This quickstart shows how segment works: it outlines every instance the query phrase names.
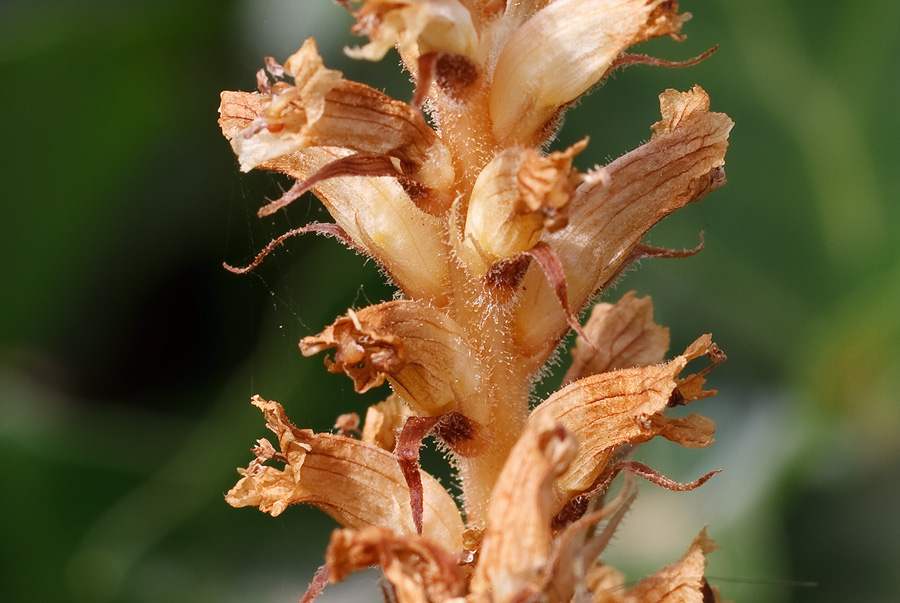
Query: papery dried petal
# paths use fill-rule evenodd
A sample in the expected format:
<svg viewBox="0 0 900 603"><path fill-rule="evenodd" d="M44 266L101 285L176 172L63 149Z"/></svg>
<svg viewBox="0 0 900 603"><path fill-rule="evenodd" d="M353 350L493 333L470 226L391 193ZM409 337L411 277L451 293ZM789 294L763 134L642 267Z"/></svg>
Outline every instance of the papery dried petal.
<svg viewBox="0 0 900 603"><path fill-rule="evenodd" d="M540 587L546 565L551 555L552 535L551 520L557 510L554 498L554 480L565 472L576 452L576 442L562 425L553 421L532 423L513 448L494 489L489 507L482 549L471 588L475 594L490 592L493 601L503 603L518 599L523 593Z"/></svg>
<svg viewBox="0 0 900 603"><path fill-rule="evenodd" d="M401 535L387 529L373 527L358 531L346 529L333 531L327 553L327 559L332 582L342 581L352 573L376 566L382 567L385 577L395 589L397 600L403 603L441 603L464 594L465 579L457 564L456 558L446 550L425 538L419 536Z"/></svg>
<svg viewBox="0 0 900 603"><path fill-rule="evenodd" d="M292 504L304 503L319 507L344 526L360 529L372 526L388 527L402 534L416 534L416 529L410 509L409 491L396 459L392 454L376 446L351 438L296 428L287 418L281 405L255 396L252 403L264 411L269 428L278 436L280 453L264 439L255 449L257 457L247 468L239 471L243 477L227 494L226 501L234 507L258 506L260 510L276 516ZM430 475L421 470L424 499L423 535L450 551L461 550L462 521L455 503L443 487ZM271 460L284 463L283 469L262 464Z"/></svg>
<svg viewBox="0 0 900 603"><path fill-rule="evenodd" d="M695 442L700 440L698 433L709 428L711 423L684 419L660 419L656 416L666 408L671 397L678 385L678 376L690 360L703 356L713 345L709 335L704 335L697 340L681 355L664 365L620 370L587 377L571 384L552 395L532 412L527 424L553 420L561 422L578 440L579 452L566 473L559 480L557 486L560 506L575 496L587 490L604 469L619 445L642 442L664 432L676 438L683 434L686 441Z"/></svg>
<svg viewBox="0 0 900 603"><path fill-rule="evenodd" d="M431 189L444 190L453 186L454 173L449 153L419 111L368 86L340 78L340 72L325 69L311 38L286 63L286 73L295 75L294 86L281 82L273 88L273 94L264 96L261 113L241 134L226 131L239 158L242 171L248 171L269 160L309 147L339 147L374 156L388 156L396 159L403 174Z"/></svg>
<svg viewBox="0 0 900 603"><path fill-rule="evenodd" d="M660 96L664 119L653 125L655 132L651 141L606 166L607 180L582 185L569 206L569 225L562 230L545 235L544 240L554 247L565 269L568 285L570 308L581 308L594 293L619 273L631 258L630 253L649 229L668 214L701 197L724 182L724 158L727 147L727 138L733 123L725 114L708 112L709 98L698 85L689 92L668 91ZM538 359L546 358L565 329L564 317L554 308L553 293L533 269L525 278L519 320L519 341L522 349L535 354Z"/></svg>
<svg viewBox="0 0 900 603"><path fill-rule="evenodd" d="M586 578L586 584L589 591L593 595L590 603L624 603L626 587L624 574L612 567L598 562L588 572Z"/></svg>
<svg viewBox="0 0 900 603"><path fill-rule="evenodd" d="M427 305L408 300L398 300L364 308L358 312L350 311L318 335L304 338L300 344L302 353L307 356L336 347L334 361L326 360L330 372L344 372L353 379L357 392L364 392L388 380L396 393L420 415L437 415L457 410L464 411L467 399L477 399L474 366L474 354L461 327L443 313Z"/></svg>
<svg viewBox="0 0 900 603"><path fill-rule="evenodd" d="M407 417L412 416L414 411L395 394L391 394L386 400L368 408L362 432L362 440L392 452L396 446L396 438Z"/></svg>
<svg viewBox="0 0 900 603"><path fill-rule="evenodd" d="M531 249L539 240L544 230L553 231L563 227L567 223L566 206L571 199L580 180L572 165L573 157L587 146L585 140L565 150L545 156L529 148L515 147L504 150L484 169L476 180L469 201L464 232L464 257L475 276L482 276L494 262Z"/></svg>
<svg viewBox="0 0 900 603"><path fill-rule="evenodd" d="M592 346L579 337L573 352L573 363L563 380L564 385L586 376L626 368L647 366L661 363L669 346L669 329L656 324L653 320L653 305L650 297L637 298L634 291L629 291L616 304L598 303L594 307L584 329Z"/></svg>
<svg viewBox="0 0 900 603"><path fill-rule="evenodd" d="M709 587L704 578L706 563L705 556L718 548L713 541L707 536L705 527L693 541L687 553L677 562L661 569L651 576L642 580L628 592L626 600L644 603L707 603L703 591Z"/></svg>
<svg viewBox="0 0 900 603"><path fill-rule="evenodd" d="M395 178L337 177L318 183L312 190L321 200L337 223L352 240L356 248L379 261L398 286L409 296L441 305L446 301L448 280L447 252L443 242L443 226L441 220L420 210ZM331 147L315 147L270 159L257 167L281 172L303 181L327 165L352 155L353 151ZM227 137L239 136L264 109L263 95L240 92L223 92L220 110L220 124Z"/></svg>
<svg viewBox="0 0 900 603"><path fill-rule="evenodd" d="M657 435L687 448L706 448L714 442L715 422L707 417L697 414L692 414L685 417L671 418L657 413L651 418L652 429Z"/></svg>
<svg viewBox="0 0 900 603"><path fill-rule="evenodd" d="M656 36L677 35L685 18L677 14L678 2L655 0L557 0L538 12L513 33L503 48L495 67L490 109L496 138L511 143L539 144L543 140L542 130L562 106L573 101L601 79L619 54L631 45Z"/></svg>
<svg viewBox="0 0 900 603"><path fill-rule="evenodd" d="M598 561L588 571L586 579L588 589L593 594L592 603L712 603L718 598L706 598L712 591L703 576L706 564L705 556L717 548L711 539L706 536L705 527L693 541L687 553L677 562L663 568L651 576L643 580L626 592L627 588L624 577L620 572Z"/></svg>
<svg viewBox="0 0 900 603"><path fill-rule="evenodd" d="M469 11L456 0L365 0L364 4L355 12L357 23L353 28L354 33L368 35L371 41L361 48L345 49L347 55L356 59L380 60L395 45L405 60L435 52L446 52L473 55L477 53L478 39Z"/></svg>

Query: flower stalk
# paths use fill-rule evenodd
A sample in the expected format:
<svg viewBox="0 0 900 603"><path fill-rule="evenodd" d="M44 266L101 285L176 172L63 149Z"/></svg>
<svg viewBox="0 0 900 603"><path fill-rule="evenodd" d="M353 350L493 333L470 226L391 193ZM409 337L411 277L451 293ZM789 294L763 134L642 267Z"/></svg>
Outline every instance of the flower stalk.
<svg viewBox="0 0 900 603"><path fill-rule="evenodd" d="M403 603L465 599L475 602L566 601L587 592L597 601L709 601L715 596L703 577L704 555L714 547L702 531L682 560L625 591L620 575L599 557L634 496L633 474L675 491L697 487L712 475L681 485L626 457L629 451L657 435L691 449L711 445L715 424L703 416L667 417L666 410L716 393L704 388L706 372L725 358L708 334L666 363L669 331L653 322L651 301L628 293L615 304L598 303L584 326L576 318L631 262L644 257L682 257L698 252L657 249L640 242L660 219L722 185L730 119L709 109L709 98L698 85L688 92L666 91L660 95L661 114L650 141L606 166L580 171L577 156L590 144L587 138L567 149L548 151L565 110L613 69L636 62L676 66L681 64L625 53L632 44L661 35L678 40L689 16L670 0L342 0L369 42L346 52L355 58L378 60L395 47L417 85L412 103L401 102L326 67L311 38L282 65L269 57L257 76L257 92L223 92L219 122L244 171L263 169L289 174L297 183L280 198L262 207L260 216L286 210L303 192L313 191L335 220L294 230L330 234L377 262L400 291L396 300L349 311L324 330L300 341L302 355L324 354L327 370L348 375L359 393L388 383L394 393L369 409L360 432L358 416L341 415L337 434L319 434L293 426L278 403L254 397L278 443L262 439L226 501L277 515L296 502L318 506L344 526L334 534L315 588L373 564L383 567L389 597ZM533 407L532 383L570 328L579 335L563 388ZM419 447L429 435L449 452L462 489L461 505L417 463ZM698 373L683 375L688 363L706 356L709 365ZM628 474L618 496L608 500L614 477ZM275 240L249 267L253 267L285 237Z"/></svg>

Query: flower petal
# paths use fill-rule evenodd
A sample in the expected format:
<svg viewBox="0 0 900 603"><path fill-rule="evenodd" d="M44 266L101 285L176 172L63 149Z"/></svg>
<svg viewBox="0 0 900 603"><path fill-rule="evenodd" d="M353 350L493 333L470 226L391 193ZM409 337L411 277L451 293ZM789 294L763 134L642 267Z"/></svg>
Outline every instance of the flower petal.
<svg viewBox="0 0 900 603"><path fill-rule="evenodd" d="M465 412L467 401L476 399L477 385L474 381L474 354L461 327L443 313L427 305L408 300L398 300L364 308L358 312L350 311L318 335L304 338L300 344L302 353L307 356L336 347L335 360L325 360L330 372L344 372L353 379L357 392L364 392L388 380L396 393L420 415L433 416L455 411Z"/></svg>
<svg viewBox="0 0 900 603"><path fill-rule="evenodd" d="M653 320L653 305L650 297L637 298L634 291L629 291L615 304L599 303L594 306L590 318L584 326L584 330L593 346L579 336L573 351L573 363L562 382L566 384L586 376L626 368L647 366L661 363L669 346L669 329L656 324Z"/></svg>
<svg viewBox="0 0 900 603"><path fill-rule="evenodd" d="M708 600L703 594L710 589L704 578L706 563L705 556L718 548L713 541L707 536L705 527L693 541L685 555L675 563L661 569L651 576L642 580L628 592L627 600L645 603L703 603Z"/></svg>
<svg viewBox="0 0 900 603"><path fill-rule="evenodd" d="M304 503L319 507L344 526L360 529L372 526L388 527L402 534L416 534L416 529L410 509L409 491L396 458L390 453L378 447L351 438L296 428L287 418L281 405L255 396L252 403L264 412L269 427L278 437L280 452L264 438L254 450L257 456L247 468L239 471L243 477L226 495L226 501L234 507L258 506L260 510L276 516L292 504ZM462 550L462 521L456 504L443 487L431 475L421 471L424 498L423 535L450 551ZM269 459L284 463L284 469L263 465Z"/></svg>
<svg viewBox="0 0 900 603"><path fill-rule="evenodd" d="M657 435L667 434L677 441L680 437L687 442L699 442L704 431L710 428L711 422L683 419L659 419L660 414L667 406L679 383L678 376L690 360L700 357L712 350L717 350L708 334L698 339L681 355L664 365L627 369L590 376L570 384L552 395L534 410L528 420L529 425L553 420L561 422L575 437L579 445L578 454L557 484L558 503L560 507L574 497L589 489L607 465L616 449L624 443L636 443L646 441Z"/></svg>
<svg viewBox="0 0 900 603"><path fill-rule="evenodd" d="M392 451L396 448L397 435L400 431L407 417L414 415L412 410L397 394L392 394L384 401L368 407L362 433L362 441L375 445L388 451Z"/></svg>
<svg viewBox="0 0 900 603"><path fill-rule="evenodd" d="M365 570L373 566L380 566L396 593L396 600L405 603L441 603L464 594L465 579L457 564L456 559L446 550L425 538L413 535L401 535L387 529L372 527L358 531L346 529L333 531L327 553L327 561L332 582L342 581L352 573Z"/></svg>
<svg viewBox="0 0 900 603"><path fill-rule="evenodd" d="M447 190L454 184L454 173L449 152L419 111L368 86L341 78L340 72L326 69L311 37L285 64L285 73L294 76L294 86L280 81L272 87L272 93L262 97L262 113L240 134L232 133L231 141L243 171L248 171L271 159L310 147L340 147L375 156L390 156L398 161L403 173L430 189Z"/></svg>
<svg viewBox="0 0 900 603"><path fill-rule="evenodd" d="M558 110L588 90L602 78L620 53L633 44L656 36L667 35L677 36L685 17L677 15L678 3L658 0L557 0L539 11L513 33L502 49L494 73L490 109L496 138L511 143L540 144L545 136L544 125L553 119Z"/></svg>
<svg viewBox="0 0 900 603"><path fill-rule="evenodd" d="M378 260L398 286L410 297L427 300L439 305L446 302L448 275L447 257L441 220L419 209L396 178L361 178L352 176L332 178L316 184L313 190L335 220L362 252ZM333 147L317 147L299 150L267 160L257 167L282 172L302 182L325 166L352 155L354 151ZM238 137L264 109L265 98L261 95L242 92L223 92L219 121L225 135L230 138Z"/></svg>
<svg viewBox="0 0 900 603"><path fill-rule="evenodd" d="M652 140L605 167L607 177L603 181L581 185L569 206L569 223L565 229L545 235L544 240L554 247L566 271L570 307L577 310L626 266L644 234L665 216L701 197L724 182L724 158L727 147L727 138L733 123L725 114L709 112L709 97L698 85L683 94L671 89L660 96L663 119L655 124ZM555 308L554 293L533 269L524 279L518 337L521 347L542 363L565 331L565 317Z"/></svg>
<svg viewBox="0 0 900 603"><path fill-rule="evenodd" d="M554 499L554 481L565 472L576 452L577 446L573 437L561 424L549 419L542 422L532 422L513 448L494 489L489 507L481 552L471 586L472 592L478 594L490 592L493 601L500 603L516 600L530 589L539 588L552 552L552 536L551 521L557 510Z"/></svg>
<svg viewBox="0 0 900 603"><path fill-rule="evenodd" d="M456 0L367 0L355 13L358 22L353 28L353 33L369 35L371 42L361 48L345 49L345 53L353 58L377 61L383 58L390 49L396 46L405 60L434 52L446 52L473 55L477 52L478 38L469 11Z"/></svg>

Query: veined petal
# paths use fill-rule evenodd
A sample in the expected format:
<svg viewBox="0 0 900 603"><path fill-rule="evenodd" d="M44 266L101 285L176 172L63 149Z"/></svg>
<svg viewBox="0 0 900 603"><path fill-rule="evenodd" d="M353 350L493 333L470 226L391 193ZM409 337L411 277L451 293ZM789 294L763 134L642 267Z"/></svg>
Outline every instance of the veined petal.
<svg viewBox="0 0 900 603"><path fill-rule="evenodd" d="M490 107L495 136L501 141L524 143L540 143L543 138L541 131L561 107L574 100L600 80L620 53L633 44L656 36L667 35L677 36L685 17L677 15L678 3L659 0L557 0L539 11L513 33L501 51L494 72Z"/></svg>
<svg viewBox="0 0 900 603"><path fill-rule="evenodd" d="M291 504L306 503L320 508L344 526L359 529L374 526L389 528L403 534L416 534L410 507L409 490L395 456L379 447L347 437L298 429L288 420L280 404L255 396L252 403L264 412L269 428L277 435L280 451L263 438L254 450L258 457L245 469L238 470L242 477L226 496L226 501L234 507L258 506L260 510L277 516ZM453 500L435 478L420 470L424 495L423 536L451 551L462 550L462 520ZM283 469L262 464L270 460L284 463Z"/></svg>
<svg viewBox="0 0 900 603"><path fill-rule="evenodd" d="M499 603L525 599L528 589L539 589L551 554L553 533L550 521L558 510L554 497L554 481L565 472L576 453L577 444L571 434L559 423L545 416L543 421L531 422L510 453L492 493L481 552L471 587L473 593L480 594L490 592L492 600Z"/></svg>
<svg viewBox="0 0 900 603"><path fill-rule="evenodd" d="M615 304L599 303L594 306L589 319L584 326L584 331L588 336L590 344L579 335L572 353L573 363L563 380L565 385L586 376L626 368L647 366L661 363L669 346L669 329L653 322L653 305L650 297L637 298L634 291L629 291Z"/></svg>
<svg viewBox="0 0 900 603"><path fill-rule="evenodd" d="M402 56L415 59L419 56L434 52L448 52L473 56L477 53L478 37L469 12L458 0L365 0L364 4L354 13L358 21L352 32L369 36L370 43L360 48L344 49L347 55L356 59L380 60L392 48L397 46Z"/></svg>
<svg viewBox="0 0 900 603"><path fill-rule="evenodd" d="M566 273L570 308L580 309L589 298L612 279L633 259L630 255L646 232L668 214L700 198L724 182L724 158L727 148L727 139L733 123L726 114L709 112L709 97L698 85L688 92L667 91L660 96L663 119L653 125L654 133L652 140L605 167L607 177L601 182L581 185L569 206L569 224L562 230L546 234L544 238L556 251ZM558 309L554 291L543 282L542 276L532 269L523 282L524 293L520 308L518 338L523 349L542 360L566 329L565 318Z"/></svg>
<svg viewBox="0 0 900 603"><path fill-rule="evenodd" d="M468 206L464 235L463 254L472 272L481 277L498 260L505 259L532 248L540 239L544 231L553 231L563 227L567 221L566 206L573 197L580 178L572 166L573 157L586 147L587 141L582 141L565 150L545 156L530 148L515 147L504 150L480 173L474 185Z"/></svg>
<svg viewBox="0 0 900 603"><path fill-rule="evenodd" d="M604 469L617 448L624 443L640 443L666 432L675 441L680 437L689 442L702 442L702 430L711 430L714 426L711 421L660 418L659 414L666 408L682 380L677 377L689 361L704 355L718 353L718 348L713 344L709 335L704 335L691 344L683 354L664 365L627 369L590 376L570 384L552 395L534 410L528 420L528 425L544 423L549 420L558 421L573 434L579 445L579 452L566 472L557 483L558 500L560 505L588 489Z"/></svg>
<svg viewBox="0 0 900 603"><path fill-rule="evenodd" d="M272 93L263 95L260 115L241 133L231 133L231 141L243 171L248 171L271 159L310 147L340 147L373 156L387 156L395 159L401 173L431 189L446 190L453 186L454 172L449 152L418 110L363 84L342 79L340 72L325 69L311 37L301 49L286 61L284 73L294 76L294 86L281 81L272 86Z"/></svg>
<svg viewBox="0 0 900 603"><path fill-rule="evenodd" d="M344 372L353 379L357 392L364 392L388 380L396 393L421 416L434 416L454 411L464 412L467 401L476 399L475 369L471 364L475 356L461 327L443 313L427 305L408 300L398 300L364 308L358 312L350 311L318 335L304 338L300 343L301 351L307 356L336 347L334 360L325 360L330 372Z"/></svg>
<svg viewBox="0 0 900 603"><path fill-rule="evenodd" d="M317 183L313 189L333 217L362 252L378 260L396 283L407 295L441 305L445 302L448 281L447 252L443 243L443 226L441 220L419 209L395 178L346 176L333 178ZM299 150L267 160L256 167L282 172L302 181L325 166L353 154L350 150L332 147L315 147ZM239 136L264 109L264 95L242 92L223 92L220 110L220 124L227 138Z"/></svg>

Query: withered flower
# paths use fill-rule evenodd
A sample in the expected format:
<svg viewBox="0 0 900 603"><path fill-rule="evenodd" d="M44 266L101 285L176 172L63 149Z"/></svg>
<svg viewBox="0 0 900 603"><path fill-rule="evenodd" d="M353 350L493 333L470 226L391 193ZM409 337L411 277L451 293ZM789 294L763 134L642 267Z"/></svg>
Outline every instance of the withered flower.
<svg viewBox="0 0 900 603"><path fill-rule="evenodd" d="M669 331L653 322L651 300L627 294L615 304L598 303L584 326L576 318L630 263L645 257L682 257L698 252L653 248L641 242L646 232L667 215L724 184L724 159L731 122L725 114L710 112L708 95L699 87L660 94L661 115L648 142L606 166L583 170L575 165L588 140L554 152L548 149L565 110L613 69L638 62L674 66L689 65L626 53L631 45L660 35L679 40L688 15L670 0L340 0L356 19L353 30L370 41L346 52L356 58L378 60L395 47L417 85L412 103L399 101L326 67L311 38L282 65L270 58L257 76L257 92L223 92L219 122L243 169L268 169L290 175L297 183L280 198L260 208L261 217L283 209L308 190L323 202L335 223L307 225L272 242L244 272L292 234L324 231L376 261L400 290L395 300L348 312L323 331L300 341L302 355L324 354L328 371L348 375L360 393L388 382L394 393L369 409L362 427L356 414L338 416L335 434L314 432L293 426L278 403L254 397L277 441L258 440L252 460L226 498L233 506L254 506L275 516L296 502L318 506L344 526L333 534L324 565L304 599L309 600L323 585L375 564L384 570L387 597L403 603L569 601L589 593L594 602L714 601L718 596L704 579L705 555L715 547L702 531L682 559L627 589L622 575L599 558L635 496L634 475L675 491L697 488L715 472L681 485L628 456L638 445L658 436L685 447L702 448L713 443L714 423L703 415L667 416L667 410L716 393L705 388L705 374L725 357L707 334L666 363ZM562 389L532 408L531 385L570 327L579 333ZM430 435L450 454L462 489L462 514L451 494L418 465L419 446ZM688 362L707 357L703 370L685 375ZM614 498L613 480L623 471L627 479Z"/></svg>

